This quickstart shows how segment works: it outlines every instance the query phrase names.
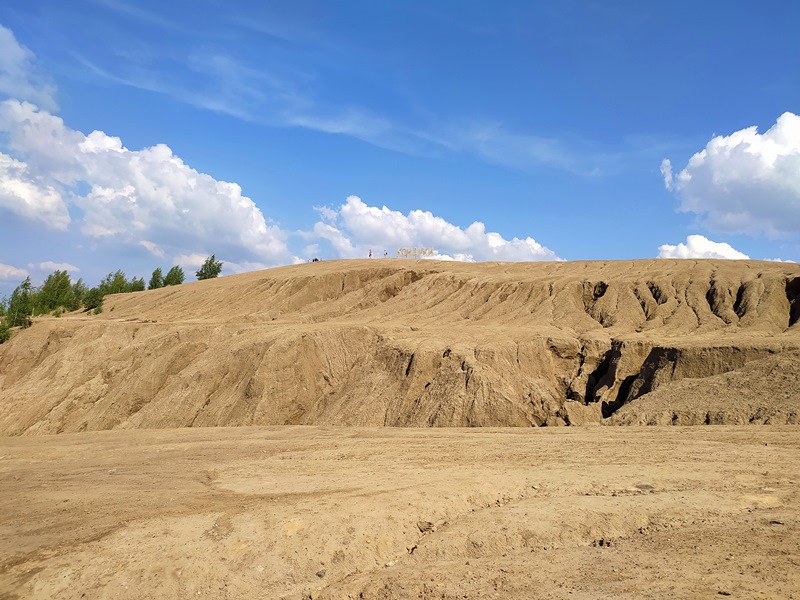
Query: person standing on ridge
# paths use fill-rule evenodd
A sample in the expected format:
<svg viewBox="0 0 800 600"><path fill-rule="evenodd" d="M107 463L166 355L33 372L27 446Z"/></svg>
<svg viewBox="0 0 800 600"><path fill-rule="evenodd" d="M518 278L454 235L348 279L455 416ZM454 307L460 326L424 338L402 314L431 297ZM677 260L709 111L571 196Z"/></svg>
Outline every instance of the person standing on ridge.
<svg viewBox="0 0 800 600"><path fill-rule="evenodd" d="M373 250L369 249L369 258L372 258L372 251Z"/></svg>

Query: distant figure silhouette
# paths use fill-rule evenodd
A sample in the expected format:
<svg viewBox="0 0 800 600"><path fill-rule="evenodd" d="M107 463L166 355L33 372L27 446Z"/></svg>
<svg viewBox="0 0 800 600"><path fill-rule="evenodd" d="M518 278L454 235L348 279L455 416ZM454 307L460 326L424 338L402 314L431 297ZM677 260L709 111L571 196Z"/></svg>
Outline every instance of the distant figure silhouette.
<svg viewBox="0 0 800 600"><path fill-rule="evenodd" d="M369 258L372 258L372 251L370 248L369 253Z"/></svg>
<svg viewBox="0 0 800 600"><path fill-rule="evenodd" d="M319 259L315 257L312 260L312 262L319 262Z"/></svg>

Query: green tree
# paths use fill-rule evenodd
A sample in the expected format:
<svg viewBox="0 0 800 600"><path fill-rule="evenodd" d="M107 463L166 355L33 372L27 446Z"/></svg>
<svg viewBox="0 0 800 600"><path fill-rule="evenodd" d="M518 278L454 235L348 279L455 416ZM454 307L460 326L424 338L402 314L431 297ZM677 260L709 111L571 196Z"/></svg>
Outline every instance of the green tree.
<svg viewBox="0 0 800 600"><path fill-rule="evenodd" d="M179 285L183 283L185 279L184 273L181 267L176 265L171 268L168 272L164 279L164 286Z"/></svg>
<svg viewBox="0 0 800 600"><path fill-rule="evenodd" d="M200 280L215 278L220 274L223 265L222 261L217 261L214 255L209 256L201 267L196 273L197 279Z"/></svg>
<svg viewBox="0 0 800 600"><path fill-rule="evenodd" d="M78 310L82 305L85 297L88 291L88 287L84 283L82 279L78 279L72 286L67 304L64 305L67 310L72 311Z"/></svg>
<svg viewBox="0 0 800 600"><path fill-rule="evenodd" d="M7 310L7 322L9 326L15 326L28 327L31 323L30 316L33 311L33 290L29 276L12 293Z"/></svg>
<svg viewBox="0 0 800 600"><path fill-rule="evenodd" d="M41 314L50 312L60 307L65 307L69 304L72 291L72 286L69 275L66 270L57 270L49 275L41 286L35 291L33 304L36 314Z"/></svg>
<svg viewBox="0 0 800 600"><path fill-rule="evenodd" d="M11 336L11 332L9 327L4 318L0 318L0 344L1 344L8 340Z"/></svg>
<svg viewBox="0 0 800 600"><path fill-rule="evenodd" d="M5 316L7 309L9 301L8 297L3 297L0 301L0 317Z"/></svg>
<svg viewBox="0 0 800 600"><path fill-rule="evenodd" d="M129 283L128 290L130 292L137 292L145 290L145 284L143 278L139 278L133 277Z"/></svg>
<svg viewBox="0 0 800 600"><path fill-rule="evenodd" d="M164 278L161 267L154 269L148 285L148 289L156 289L160 288L164 286Z"/></svg>
<svg viewBox="0 0 800 600"><path fill-rule="evenodd" d="M129 281L126 277L125 273L121 270L117 270L116 272L110 273L103 279L98 287L103 295L141 291L145 290L144 279L134 277Z"/></svg>
<svg viewBox="0 0 800 600"><path fill-rule="evenodd" d="M115 273L110 273L103 279L98 287L103 293L103 295L129 292L130 285L123 271L118 269Z"/></svg>
<svg viewBox="0 0 800 600"><path fill-rule="evenodd" d="M95 287L90 289L85 295L83 301L84 306L87 311L95 309L102 306L104 295L102 291L99 287Z"/></svg>

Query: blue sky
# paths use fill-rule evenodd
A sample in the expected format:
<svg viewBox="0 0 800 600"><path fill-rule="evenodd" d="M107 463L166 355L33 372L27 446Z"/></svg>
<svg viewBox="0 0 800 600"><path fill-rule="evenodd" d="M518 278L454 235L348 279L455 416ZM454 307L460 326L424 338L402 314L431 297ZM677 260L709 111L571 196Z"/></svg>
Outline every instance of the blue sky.
<svg viewBox="0 0 800 600"><path fill-rule="evenodd" d="M413 245L434 247L445 258L468 260L626 259L665 256L800 260L800 35L800 5L790 1L645 3L636 1L486 2L354 2L348 1L244 2L96 0L6 0L0 8L0 295L6 294L28 274L36 284L59 265L92 284L116 268L147 279L154 268L182 264L189 273L211 252L225 262L224 274L320 258L364 257Z"/></svg>

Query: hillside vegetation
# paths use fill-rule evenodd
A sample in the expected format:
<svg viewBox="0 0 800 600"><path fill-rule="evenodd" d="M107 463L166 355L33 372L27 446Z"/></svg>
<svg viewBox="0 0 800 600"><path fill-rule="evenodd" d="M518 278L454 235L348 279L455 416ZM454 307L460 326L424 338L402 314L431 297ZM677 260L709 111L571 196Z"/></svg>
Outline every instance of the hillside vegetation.
<svg viewBox="0 0 800 600"><path fill-rule="evenodd" d="M309 263L134 293L106 296L102 315L77 313L41 319L0 347L0 431L12 435L122 428L304 424L415 426L528 426L597 423L796 423L800 412L800 266L752 261L665 260L549 263L466 263L378 259Z"/></svg>

